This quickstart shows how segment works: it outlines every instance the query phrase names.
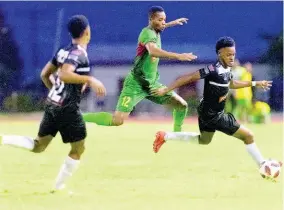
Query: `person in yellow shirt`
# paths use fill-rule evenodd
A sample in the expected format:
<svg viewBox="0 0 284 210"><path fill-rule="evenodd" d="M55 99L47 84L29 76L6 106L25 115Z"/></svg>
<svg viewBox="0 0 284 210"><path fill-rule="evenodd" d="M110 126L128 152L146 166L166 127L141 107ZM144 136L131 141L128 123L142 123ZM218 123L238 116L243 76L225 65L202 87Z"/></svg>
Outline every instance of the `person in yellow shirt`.
<svg viewBox="0 0 284 210"><path fill-rule="evenodd" d="M260 101L254 101L251 113L251 122L259 124L263 123L267 123L270 122L271 116L271 111L270 107L267 103Z"/></svg>
<svg viewBox="0 0 284 210"><path fill-rule="evenodd" d="M252 106L252 99L253 95L251 86L246 88L238 89L235 92L235 97L237 106L236 107L236 117L240 120L244 122L247 122L249 118L249 114ZM243 67L238 67L238 73L240 76L240 80L243 81L252 81L252 76L251 72L252 70L252 66L250 63L246 63Z"/></svg>

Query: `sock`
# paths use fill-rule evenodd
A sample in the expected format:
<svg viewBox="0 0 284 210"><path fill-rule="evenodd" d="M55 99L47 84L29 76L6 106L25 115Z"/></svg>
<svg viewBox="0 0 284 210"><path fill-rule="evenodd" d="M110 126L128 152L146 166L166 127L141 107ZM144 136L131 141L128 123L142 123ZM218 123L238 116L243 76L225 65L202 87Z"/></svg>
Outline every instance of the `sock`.
<svg viewBox="0 0 284 210"><path fill-rule="evenodd" d="M9 135L4 135L0 137L0 144L4 145L8 145L12 146L26 149L31 150L34 148L34 140L32 138L23 136Z"/></svg>
<svg viewBox="0 0 284 210"><path fill-rule="evenodd" d="M182 126L185 118L187 114L188 108L184 109L175 109L173 110L174 126L174 132L178 132L182 131Z"/></svg>
<svg viewBox="0 0 284 210"><path fill-rule="evenodd" d="M86 122L90 122L98 124L96 125L108 126L112 126L112 119L113 117L111 113L104 112L101 112L97 113L84 113L83 116L83 120Z"/></svg>
<svg viewBox="0 0 284 210"><path fill-rule="evenodd" d="M199 144L199 138L200 134L193 132L166 132L165 139L165 141L171 140L176 141L182 141L189 142L197 144Z"/></svg>
<svg viewBox="0 0 284 210"><path fill-rule="evenodd" d="M73 172L75 171L78 166L80 162L80 160L75 160L68 156L61 167L58 175L56 179L55 188L57 190L63 189L65 187L65 183L68 178L72 176Z"/></svg>
<svg viewBox="0 0 284 210"><path fill-rule="evenodd" d="M250 144L246 145L246 148L249 154L251 155L254 160L258 165L259 167L261 163L265 161L265 160L262 155L257 146L255 143Z"/></svg>

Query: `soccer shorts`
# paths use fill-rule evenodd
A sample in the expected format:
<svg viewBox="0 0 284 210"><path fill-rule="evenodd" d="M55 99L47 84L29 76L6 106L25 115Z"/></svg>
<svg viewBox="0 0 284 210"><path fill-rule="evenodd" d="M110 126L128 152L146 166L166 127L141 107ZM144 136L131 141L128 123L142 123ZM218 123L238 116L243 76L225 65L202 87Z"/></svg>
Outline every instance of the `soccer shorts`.
<svg viewBox="0 0 284 210"><path fill-rule="evenodd" d="M116 111L125 112L131 112L136 105L143 99L147 99L157 104L161 104L162 105L167 104L171 97L175 94L174 92L170 92L163 96L152 96L149 91L146 91L135 79L131 78L126 78L126 79L124 83L123 88L119 97L118 102L116 107ZM152 85L151 84L151 89L155 89L160 88L165 86L158 82L157 82Z"/></svg>
<svg viewBox="0 0 284 210"><path fill-rule="evenodd" d="M207 132L214 132L217 130L222 132L228 135L232 135L240 128L240 124L236 121L235 117L230 113L224 113L216 120L205 120L200 115L198 119L200 132L204 131Z"/></svg>
<svg viewBox="0 0 284 210"><path fill-rule="evenodd" d="M70 143L79 141L85 139L87 134L86 130L86 126L79 109L73 110L66 108L62 110L57 110L51 109L47 106L45 110L44 115L40 124L38 135L40 137L51 135L55 137L58 131L60 132L62 139L63 143Z"/></svg>

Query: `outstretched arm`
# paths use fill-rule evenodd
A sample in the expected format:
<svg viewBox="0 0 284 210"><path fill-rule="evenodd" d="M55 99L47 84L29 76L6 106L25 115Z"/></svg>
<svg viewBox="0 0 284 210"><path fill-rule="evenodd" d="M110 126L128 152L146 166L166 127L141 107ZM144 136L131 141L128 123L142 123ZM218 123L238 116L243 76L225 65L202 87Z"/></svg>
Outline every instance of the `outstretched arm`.
<svg viewBox="0 0 284 210"><path fill-rule="evenodd" d="M238 89L242 88L255 86L258 87L263 88L265 90L269 90L272 85L272 81L264 81L266 80L260 81L245 81L231 80L230 85L230 89Z"/></svg>
<svg viewBox="0 0 284 210"><path fill-rule="evenodd" d="M193 73L186 74L182 76L176 80L170 85L167 87L162 88L153 90L151 91L153 95L161 96L164 95L169 92L184 85L194 82L201 79L200 71L197 71Z"/></svg>
<svg viewBox="0 0 284 210"><path fill-rule="evenodd" d="M171 22L166 23L166 28L172 27L178 25L183 25L185 23L186 24L188 20L188 18L180 18L173 21L169 21Z"/></svg>
<svg viewBox="0 0 284 210"><path fill-rule="evenodd" d="M191 53L186 53L180 54L166 51L161 49L157 47L156 43L152 42L148 42L146 45L146 48L150 55L154 57L163 58L173 59L183 61L189 61L193 60L197 58L197 56L196 56Z"/></svg>

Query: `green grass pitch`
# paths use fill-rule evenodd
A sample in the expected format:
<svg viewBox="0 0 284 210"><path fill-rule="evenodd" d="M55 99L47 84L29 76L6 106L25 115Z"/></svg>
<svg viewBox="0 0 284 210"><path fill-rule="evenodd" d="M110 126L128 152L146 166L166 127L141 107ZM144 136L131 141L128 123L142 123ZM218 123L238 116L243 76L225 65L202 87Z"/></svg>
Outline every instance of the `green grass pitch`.
<svg viewBox="0 0 284 210"><path fill-rule="evenodd" d="M104 127L88 124L88 137L86 141L86 149L79 168L69 181L65 191L53 194L49 192L60 167L69 150L69 146L62 143L59 134L42 154L33 154L24 150L8 147L0 147L0 210L120 210L236 210L282 210L283 199L282 188L282 174L276 183L262 179L253 161L247 153L243 143L233 138L217 132L211 144L207 146L194 145L180 142L169 142L164 145L158 154L153 153L152 144L156 130L171 130L171 123L141 123L129 122L120 127ZM279 123L264 125L246 125L254 132L256 141L264 156L282 160L283 125ZM0 133L36 136L38 127L38 121L0 121ZM185 130L198 131L197 124L185 124Z"/></svg>

